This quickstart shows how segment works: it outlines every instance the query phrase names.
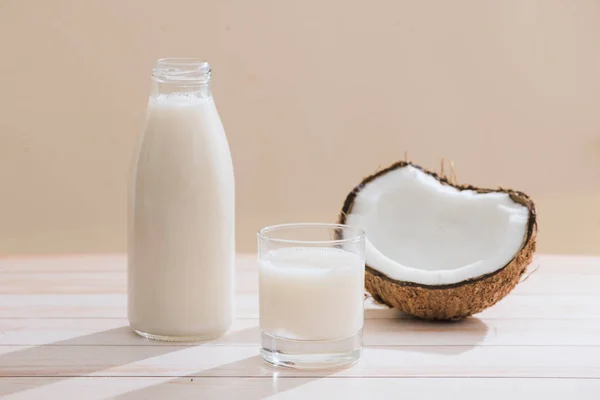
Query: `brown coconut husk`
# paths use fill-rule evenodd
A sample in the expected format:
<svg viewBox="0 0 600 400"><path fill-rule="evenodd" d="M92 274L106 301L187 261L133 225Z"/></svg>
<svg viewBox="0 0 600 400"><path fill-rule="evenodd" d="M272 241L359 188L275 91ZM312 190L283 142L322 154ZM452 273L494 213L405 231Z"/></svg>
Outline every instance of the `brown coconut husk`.
<svg viewBox="0 0 600 400"><path fill-rule="evenodd" d="M519 282L528 265L531 263L536 246L537 224L535 205L531 198L522 192L504 188L492 189L484 189L469 185L461 185L456 182L456 174L451 163L451 180L442 171L442 175L427 170L408 161L399 161L367 177L348 194L338 220L342 224L346 223L347 215L351 214L354 201L358 193L373 180L394 170L410 166L417 168L433 177L443 184L451 186L459 190L469 190L481 193L490 193L495 192L508 194L513 201L525 206L529 211L527 231L520 250L508 264L499 268L495 272L450 285L423 285L411 282L398 281L390 278L370 265L366 265L365 287L374 300L419 318L435 320L459 320L479 312L493 305L508 294Z"/></svg>

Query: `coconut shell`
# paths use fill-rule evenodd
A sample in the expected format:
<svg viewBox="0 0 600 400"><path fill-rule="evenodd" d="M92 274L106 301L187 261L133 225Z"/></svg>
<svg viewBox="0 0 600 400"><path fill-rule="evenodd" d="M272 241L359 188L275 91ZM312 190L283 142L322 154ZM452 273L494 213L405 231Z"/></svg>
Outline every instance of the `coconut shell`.
<svg viewBox="0 0 600 400"><path fill-rule="evenodd" d="M398 281L390 278L370 265L366 265L365 287L376 301L397 309L408 314L424 319L439 320L459 320L479 312L493 305L506 296L519 282L528 265L531 263L536 246L537 222L534 202L524 193L509 189L483 189L468 185L453 184L446 178L406 161L400 161L365 178L347 197L339 217L339 223L346 224L346 218L351 212L357 194L371 181L391 171L411 165L434 177L442 184L451 186L459 190L469 190L481 193L499 192L508 194L512 200L527 207L529 216L526 235L519 251L509 263L492 273L450 285L423 285L410 282Z"/></svg>

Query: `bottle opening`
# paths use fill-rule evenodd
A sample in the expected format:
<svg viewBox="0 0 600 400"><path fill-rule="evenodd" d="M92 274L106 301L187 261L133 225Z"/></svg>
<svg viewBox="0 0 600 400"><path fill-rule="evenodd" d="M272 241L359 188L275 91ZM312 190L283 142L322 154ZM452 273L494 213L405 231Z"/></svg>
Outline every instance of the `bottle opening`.
<svg viewBox="0 0 600 400"><path fill-rule="evenodd" d="M197 58L163 58L157 60L152 72L152 78L160 82L175 82L201 84L210 82L211 69L208 62Z"/></svg>

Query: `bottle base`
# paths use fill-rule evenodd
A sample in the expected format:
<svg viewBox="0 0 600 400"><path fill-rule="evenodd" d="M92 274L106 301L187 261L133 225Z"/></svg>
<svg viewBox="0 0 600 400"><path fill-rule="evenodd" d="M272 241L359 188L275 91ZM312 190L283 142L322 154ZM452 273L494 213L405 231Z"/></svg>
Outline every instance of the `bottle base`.
<svg viewBox="0 0 600 400"><path fill-rule="evenodd" d="M362 351L362 330L349 337L333 340L313 341L289 339L273 336L261 331L261 345L260 354L265 361L275 366L299 369L320 369L335 368L349 366L357 362L361 355Z"/></svg>
<svg viewBox="0 0 600 400"><path fill-rule="evenodd" d="M213 334L196 335L184 336L179 336L163 335L153 334L145 332L132 328L135 333L140 336L144 338L157 341L172 342L194 342L205 341L215 339L223 335L224 332Z"/></svg>

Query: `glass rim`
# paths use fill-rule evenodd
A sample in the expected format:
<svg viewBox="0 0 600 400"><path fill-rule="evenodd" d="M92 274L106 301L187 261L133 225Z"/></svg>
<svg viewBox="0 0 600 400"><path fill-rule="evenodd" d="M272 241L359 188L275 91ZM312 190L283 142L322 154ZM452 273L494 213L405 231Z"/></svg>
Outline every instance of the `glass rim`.
<svg viewBox="0 0 600 400"><path fill-rule="evenodd" d="M155 65L165 66L190 67L203 68L210 69L209 63L206 59L199 57L163 57L155 60Z"/></svg>
<svg viewBox="0 0 600 400"><path fill-rule="evenodd" d="M350 243L357 242L364 239L366 235L363 229L344 224L330 223L283 223L264 227L257 232L257 235L259 239L277 243L292 244L315 244L326 245ZM324 240L306 240L286 239L269 236L268 233L292 228L315 228L338 229L354 231L354 234L348 238Z"/></svg>

